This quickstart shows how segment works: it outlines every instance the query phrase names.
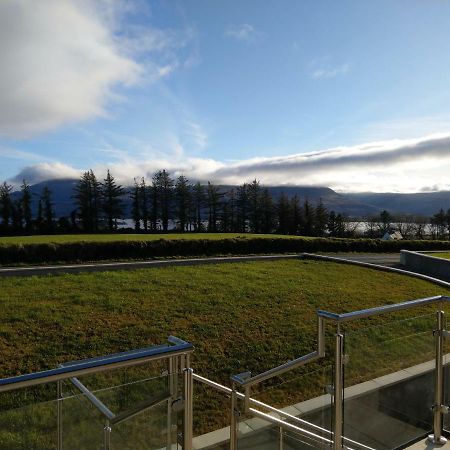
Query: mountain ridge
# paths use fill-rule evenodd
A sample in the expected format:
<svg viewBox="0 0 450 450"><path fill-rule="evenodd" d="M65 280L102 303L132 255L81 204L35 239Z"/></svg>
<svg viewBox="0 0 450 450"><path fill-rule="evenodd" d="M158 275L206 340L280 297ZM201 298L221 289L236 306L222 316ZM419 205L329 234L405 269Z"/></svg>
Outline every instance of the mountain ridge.
<svg viewBox="0 0 450 450"><path fill-rule="evenodd" d="M322 186L262 186L268 188L275 199L283 192L290 198L297 195L302 203L305 199L313 203L318 203L321 199L327 209L353 217L365 217L379 214L384 208L392 214L417 215L431 216L441 208L445 210L450 209L450 191L427 192L417 193L374 193L370 192L358 193L347 193L337 192L328 187ZM46 185L52 193L52 198L55 208L56 217L67 216L75 209L73 195L73 189L78 179L55 179L40 182L29 186L34 199L33 206L34 214L37 209L37 199ZM130 199L124 199L125 209L128 216L130 209ZM219 185L220 189L224 191L238 186ZM14 191L11 196L15 199L20 195L20 191Z"/></svg>

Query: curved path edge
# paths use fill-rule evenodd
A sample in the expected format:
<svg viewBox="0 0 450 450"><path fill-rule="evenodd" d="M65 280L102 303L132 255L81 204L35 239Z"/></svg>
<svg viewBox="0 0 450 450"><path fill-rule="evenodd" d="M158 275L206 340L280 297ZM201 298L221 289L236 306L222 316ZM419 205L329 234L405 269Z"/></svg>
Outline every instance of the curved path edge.
<svg viewBox="0 0 450 450"><path fill-rule="evenodd" d="M29 276L55 274L70 273L95 272L118 270L130 270L148 268L154 268L170 266L189 266L205 264L214 264L266 260L297 259L301 258L300 254L287 255L281 254L275 255L263 255L220 257L194 258L162 260L137 261L104 263L57 265L38 266L16 267L0 267L0 277L17 276Z"/></svg>
<svg viewBox="0 0 450 450"><path fill-rule="evenodd" d="M364 267L370 268L382 271L397 273L425 280L444 287L450 289L450 283L437 278L436 278L419 273L397 268L382 265L364 262L354 260L345 258L328 256L308 253L302 253L301 256L306 259L321 260L339 263L348 264Z"/></svg>

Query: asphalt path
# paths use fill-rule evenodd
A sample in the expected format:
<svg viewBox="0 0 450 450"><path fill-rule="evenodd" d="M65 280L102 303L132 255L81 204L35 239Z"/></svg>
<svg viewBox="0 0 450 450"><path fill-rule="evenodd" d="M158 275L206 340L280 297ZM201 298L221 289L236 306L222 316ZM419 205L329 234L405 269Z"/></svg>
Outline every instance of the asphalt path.
<svg viewBox="0 0 450 450"><path fill-rule="evenodd" d="M301 257L301 253L297 255L272 255L250 256L220 257L158 260L118 262L100 263L48 265L42 266L26 266L4 267L0 268L0 277L23 276L37 276L54 274L96 272L122 270L131 270L172 266L190 266L206 264L214 264L253 261L275 260L286 259L293 259ZM329 256L357 261L383 265L391 267L398 267L400 260L400 254L367 254L345 253L330 253Z"/></svg>
<svg viewBox="0 0 450 450"><path fill-rule="evenodd" d="M301 255L262 255L260 256L213 257L207 258L193 258L139 261L100 263L78 264L69 264L20 267L22 266L8 267L4 267L0 268L0 277L17 276L31 276L55 274L68 273L75 273L96 272L122 270L131 270L172 266L190 266L206 264L214 264L253 261L275 260L286 259L293 259L301 257Z"/></svg>
<svg viewBox="0 0 450 450"><path fill-rule="evenodd" d="M341 258L349 260L368 263L382 265L390 267L402 267L400 264L400 253L360 253L362 254L354 253L330 253L326 256L332 256L337 258Z"/></svg>

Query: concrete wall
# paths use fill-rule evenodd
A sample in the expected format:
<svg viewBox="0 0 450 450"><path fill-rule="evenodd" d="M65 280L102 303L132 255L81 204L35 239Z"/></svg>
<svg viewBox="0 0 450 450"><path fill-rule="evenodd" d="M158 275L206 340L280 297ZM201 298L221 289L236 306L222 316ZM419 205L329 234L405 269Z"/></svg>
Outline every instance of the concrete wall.
<svg viewBox="0 0 450 450"><path fill-rule="evenodd" d="M433 252L436 256L425 255L421 252L416 252L405 250L401 250L400 261L403 266L408 270L444 280L445 281L450 281L450 259L438 258L439 252Z"/></svg>

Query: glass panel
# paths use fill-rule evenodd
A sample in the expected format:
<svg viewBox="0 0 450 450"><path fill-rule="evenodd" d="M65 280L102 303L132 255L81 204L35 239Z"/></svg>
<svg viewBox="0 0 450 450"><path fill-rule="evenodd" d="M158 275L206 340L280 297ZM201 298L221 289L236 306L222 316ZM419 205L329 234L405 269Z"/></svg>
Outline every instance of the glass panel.
<svg viewBox="0 0 450 450"><path fill-rule="evenodd" d="M142 450L151 448L176 450L182 447L177 441L182 438L182 412L183 404L182 400L183 382L174 359L173 366L168 360L107 371L32 388L21 389L0 395L0 449L16 450L40 450L65 449L99 450L105 447L105 435L110 443L108 449L115 450L129 448L135 450Z"/></svg>
<svg viewBox="0 0 450 450"><path fill-rule="evenodd" d="M434 359L435 347L433 334L436 318L435 314L428 314L345 333L344 398L344 436L379 450L396 448L425 435L432 429L432 419L431 408L434 392Z"/></svg>
<svg viewBox="0 0 450 450"><path fill-rule="evenodd" d="M81 448L88 449L99 449L103 448L103 430L107 421L102 415L88 400L84 394L82 394L73 387L68 380L65 380L62 386L63 399L60 403L61 413L62 435L62 449L69 449Z"/></svg>
<svg viewBox="0 0 450 450"><path fill-rule="evenodd" d="M444 358L443 356L444 374L444 399L443 404L448 406L450 403L450 338L444 338L443 346L443 350ZM443 428L448 432L450 429L450 414L443 414ZM450 313L446 311L445 322L445 330L449 330L450 325L450 321L447 317Z"/></svg>
<svg viewBox="0 0 450 450"><path fill-rule="evenodd" d="M331 366L323 367L319 367L315 364L315 369L307 372L299 373L299 370L290 371L286 376L274 379L269 383L264 383L258 387L258 392L251 392L251 397L257 400L274 407L294 417L300 418L325 430L331 431L331 410L332 396L330 395L332 382L332 375L333 371ZM296 424L298 423L287 415L283 418ZM266 412L261 405L255 408Z"/></svg>
<svg viewBox="0 0 450 450"><path fill-rule="evenodd" d="M56 399L57 395L56 384L50 384L31 389L30 388L23 389L17 392L2 393L0 399L0 448L11 450L52 450L57 448L57 412L58 408Z"/></svg>
<svg viewBox="0 0 450 450"><path fill-rule="evenodd" d="M329 449L330 445L319 438L308 437L306 434L298 433L283 428L259 417L251 417L239 422L238 446L238 450L254 450L258 449L269 450L290 450Z"/></svg>
<svg viewBox="0 0 450 450"><path fill-rule="evenodd" d="M264 413L273 414L278 418L301 429L306 430L318 436L312 448L321 449L329 448L329 444L321 441L319 437L331 438L331 403L330 386L332 378L332 367L321 367L320 364L311 363L301 369L297 369L262 383L251 390L251 398L258 402L251 402L251 407ZM249 445L260 445L264 444L268 448L279 448L279 427L258 417L250 416L241 416L239 440L245 448L253 448ZM310 448L301 446L311 441L306 434L289 432L285 441L285 448ZM242 412L244 407L243 402L239 403Z"/></svg>
<svg viewBox="0 0 450 450"><path fill-rule="evenodd" d="M229 444L229 431L231 411L231 401L228 395L197 381L194 381L194 402L193 406L194 432L194 448L202 448L204 442L208 442L208 449L210 445L214 445L214 449L228 448Z"/></svg>
<svg viewBox="0 0 450 450"><path fill-rule="evenodd" d="M72 384L71 390L79 393L74 398L83 397L84 403L90 404L77 414L83 415L93 435L95 427L102 443L104 438L105 427L110 426L110 449L132 448L136 450L152 448L177 448L177 432L178 416L176 404L181 394L180 390L182 383L179 375L175 373L171 374L163 370L163 374L156 375L162 368L146 367L141 367L126 370L112 371L107 373L83 377L78 380L109 410L112 415L110 419L103 413L98 423L88 419L88 414L92 408L98 413L99 409L93 407L92 402ZM71 434L75 436L84 433L80 428L81 421L76 419L71 428ZM64 399L64 416L75 413L72 408L67 407L66 402L70 399ZM64 449L76 448L72 445L66 445L67 437L64 431ZM92 443L92 446L78 446L78 448L100 448ZM92 437L92 442L97 442L97 438ZM100 387L92 390L91 386ZM124 381L127 383L118 384Z"/></svg>

